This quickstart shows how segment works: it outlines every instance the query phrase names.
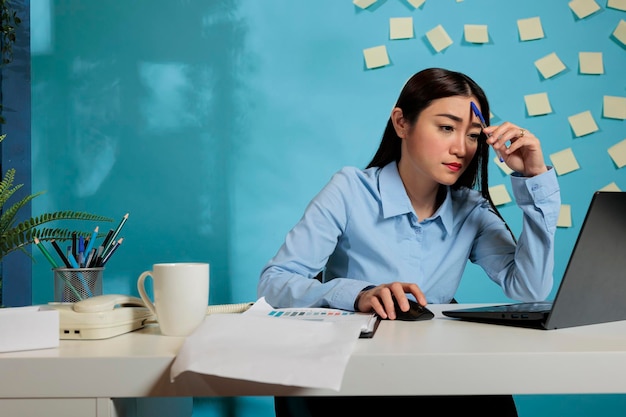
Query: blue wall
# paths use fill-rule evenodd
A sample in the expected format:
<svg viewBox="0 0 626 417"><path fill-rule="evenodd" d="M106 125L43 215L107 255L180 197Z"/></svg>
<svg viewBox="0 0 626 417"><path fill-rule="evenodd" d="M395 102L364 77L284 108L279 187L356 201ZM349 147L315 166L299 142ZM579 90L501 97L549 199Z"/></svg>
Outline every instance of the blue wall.
<svg viewBox="0 0 626 417"><path fill-rule="evenodd" d="M430 0L417 10L403 0L381 0L364 11L347 0L319 0L312 2L285 0L137 1L39 0L32 3L32 190L48 192L33 203L33 213L59 209L86 210L119 219L130 213L123 231L124 243L106 267L104 292L137 294L135 283L139 274L156 262L196 260L211 263L210 303L255 301L257 276L312 197L342 165L365 166L376 149L390 111L406 78L424 67L438 66L465 72L482 85L490 99L495 124L508 119L527 128L542 139L545 156L572 147L581 168L560 177L563 203L572 205L572 227L557 230L556 275L558 284L593 191L612 183L626 191L626 171L615 166L606 149L624 139L624 120L603 118L602 96L625 96L626 47L611 35L626 14L599 1L601 11L579 20L564 1ZM620 415L626 404L624 396L519 396L520 416L585 415ZM274 415L269 397L224 401L198 399L195 414ZM481 271L470 266L457 297L463 302L491 302L506 299ZM52 272L38 252L32 280L34 303L46 303L52 299ZM588 136L574 137L567 117L589 109L600 129ZM577 52L603 52L605 73L600 75L579 74ZM527 116L523 95L547 92L554 112L543 116ZM543 39L520 42L516 20L540 16L545 34ZM533 62L554 51L568 68L552 78L543 79ZM415 37L404 40L389 40L390 17L413 17ZM391 65L369 71L365 66L362 50L386 44ZM463 37L463 24L488 24L490 41L481 45L467 43ZM454 43L439 53L426 40L425 33L441 23ZM515 232L521 228L520 212L513 203L499 207ZM494 163L490 172L491 185L510 185L507 176Z"/></svg>

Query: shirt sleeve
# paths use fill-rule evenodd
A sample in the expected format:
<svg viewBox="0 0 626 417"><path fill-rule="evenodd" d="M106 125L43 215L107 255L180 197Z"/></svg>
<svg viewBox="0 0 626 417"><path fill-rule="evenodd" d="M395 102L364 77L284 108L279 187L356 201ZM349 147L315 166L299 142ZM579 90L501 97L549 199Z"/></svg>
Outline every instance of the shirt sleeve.
<svg viewBox="0 0 626 417"><path fill-rule="evenodd" d="M339 238L344 233L349 217L351 178L349 171L344 169L333 176L330 181L309 204L299 222L289 231L283 244L275 256L263 267L257 289L258 297L263 296L269 304L277 308L296 307L326 307L353 310L355 297L364 288L370 284L361 280L342 278L335 278L323 284L315 278L324 268L335 248Z"/></svg>
<svg viewBox="0 0 626 417"><path fill-rule="evenodd" d="M554 246L557 223L561 205L560 190L554 169L550 168L546 173L528 178L516 175L511 176L513 194L517 203L523 214L522 232L516 242L510 235L503 223L492 214L485 214L484 226L477 238L472 253L471 260L481 266L492 280L501 286L506 296L512 299L522 301L543 301L549 294L553 285L554 255Z"/></svg>

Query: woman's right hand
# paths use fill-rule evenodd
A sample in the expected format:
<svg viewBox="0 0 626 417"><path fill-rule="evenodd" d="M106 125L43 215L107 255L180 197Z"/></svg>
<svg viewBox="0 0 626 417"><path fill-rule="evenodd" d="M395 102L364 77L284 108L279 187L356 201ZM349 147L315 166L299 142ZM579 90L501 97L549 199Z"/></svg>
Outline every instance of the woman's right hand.
<svg viewBox="0 0 626 417"><path fill-rule="evenodd" d="M412 294L415 298L417 302L423 306L427 305L426 297L415 283L398 282L386 283L367 290L362 291L357 297L356 306L358 311L363 312L371 312L373 311L383 319L396 319L395 307L393 298L395 297L402 311L409 311L409 303L406 294Z"/></svg>

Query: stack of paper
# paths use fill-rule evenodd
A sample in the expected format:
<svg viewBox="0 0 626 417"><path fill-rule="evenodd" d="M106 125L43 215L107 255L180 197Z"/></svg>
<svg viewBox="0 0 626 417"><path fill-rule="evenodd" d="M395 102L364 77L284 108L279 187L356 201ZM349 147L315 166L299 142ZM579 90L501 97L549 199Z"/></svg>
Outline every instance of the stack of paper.
<svg viewBox="0 0 626 417"><path fill-rule="evenodd" d="M0 309L0 352L4 352L39 349L59 347L59 315L58 311L44 306L28 306L26 307L20 307L4 308Z"/></svg>

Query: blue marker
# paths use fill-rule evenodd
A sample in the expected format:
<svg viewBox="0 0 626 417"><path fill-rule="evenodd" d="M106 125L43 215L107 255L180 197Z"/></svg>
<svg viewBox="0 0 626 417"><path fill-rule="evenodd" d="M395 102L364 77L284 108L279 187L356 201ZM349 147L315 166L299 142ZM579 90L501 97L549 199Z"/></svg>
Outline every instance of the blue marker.
<svg viewBox="0 0 626 417"><path fill-rule="evenodd" d="M474 113L479 119L481 123L481 126L483 130L487 127L485 120L482 114L475 104L473 103L475 102L471 102L471 107ZM494 149L494 150L500 161L500 162L504 162L504 160L500 152L499 151Z"/></svg>

